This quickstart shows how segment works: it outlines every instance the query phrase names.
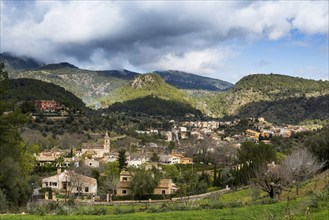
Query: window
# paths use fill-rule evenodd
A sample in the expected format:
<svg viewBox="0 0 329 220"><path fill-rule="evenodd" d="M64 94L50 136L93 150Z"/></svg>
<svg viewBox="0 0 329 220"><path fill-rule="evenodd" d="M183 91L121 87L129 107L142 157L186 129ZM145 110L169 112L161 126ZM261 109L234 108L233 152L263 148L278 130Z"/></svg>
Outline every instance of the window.
<svg viewBox="0 0 329 220"><path fill-rule="evenodd" d="M85 187L85 192L89 192L89 187Z"/></svg>
<svg viewBox="0 0 329 220"><path fill-rule="evenodd" d="M127 177L123 177L122 180L123 181L127 182L125 181L127 181Z"/></svg>
<svg viewBox="0 0 329 220"><path fill-rule="evenodd" d="M122 194L127 194L127 191L126 190L122 190Z"/></svg>
<svg viewBox="0 0 329 220"><path fill-rule="evenodd" d="M57 182L50 182L50 186L57 186Z"/></svg>
<svg viewBox="0 0 329 220"><path fill-rule="evenodd" d="M162 194L166 194L166 191L164 190L162 190Z"/></svg>

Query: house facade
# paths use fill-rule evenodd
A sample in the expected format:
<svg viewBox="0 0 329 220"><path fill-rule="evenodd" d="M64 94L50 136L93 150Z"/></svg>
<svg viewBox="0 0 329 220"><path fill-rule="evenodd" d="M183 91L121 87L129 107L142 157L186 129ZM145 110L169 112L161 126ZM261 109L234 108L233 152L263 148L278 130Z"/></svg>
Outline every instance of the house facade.
<svg viewBox="0 0 329 220"><path fill-rule="evenodd" d="M76 193L83 194L90 194L94 195L97 194L97 180L93 178L79 174L78 174L73 171L64 171L66 172L59 173L56 175L48 177L42 179L42 188L50 188L54 191L59 193L63 193L76 194Z"/></svg>
<svg viewBox="0 0 329 220"><path fill-rule="evenodd" d="M178 189L171 179L161 179L157 187L155 187L154 192L154 194L159 195L167 195L174 194L177 189Z"/></svg>
<svg viewBox="0 0 329 220"><path fill-rule="evenodd" d="M54 100L36 100L35 103L35 108L38 112L39 111L54 112L58 106L58 103Z"/></svg>
<svg viewBox="0 0 329 220"><path fill-rule="evenodd" d="M120 180L117 186L116 191L117 189L117 194L118 196L131 195L132 193L130 188L131 178L132 180L132 175L130 172L124 171L120 173ZM160 195L169 195L175 193L175 192L177 189L176 185L173 183L171 179L161 179L157 186L155 188L153 194Z"/></svg>
<svg viewBox="0 0 329 220"><path fill-rule="evenodd" d="M45 166L47 164L52 164L58 166L60 166L60 164L55 164L57 163L57 159L61 157L63 153L59 151L51 151L49 152L41 152L40 154L36 155L35 156L37 163L38 166Z"/></svg>
<svg viewBox="0 0 329 220"><path fill-rule="evenodd" d="M130 172L126 171L122 171L120 174L120 180L116 187L117 191L117 195L121 196L126 195L131 195L130 183L132 178L132 176Z"/></svg>
<svg viewBox="0 0 329 220"><path fill-rule="evenodd" d="M165 164L180 164L181 162L180 163L180 158L172 155L161 155L159 156L160 162L160 163Z"/></svg>

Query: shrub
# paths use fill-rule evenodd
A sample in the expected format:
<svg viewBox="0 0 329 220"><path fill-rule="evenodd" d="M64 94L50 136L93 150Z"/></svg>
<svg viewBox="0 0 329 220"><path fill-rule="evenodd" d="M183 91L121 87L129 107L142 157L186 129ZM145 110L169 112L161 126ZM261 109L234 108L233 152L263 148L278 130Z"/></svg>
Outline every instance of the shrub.
<svg viewBox="0 0 329 220"><path fill-rule="evenodd" d="M243 205L243 203L239 200L237 201L230 202L225 204L225 207L232 208L242 207Z"/></svg>
<svg viewBox="0 0 329 220"><path fill-rule="evenodd" d="M107 211L106 207L89 206L80 206L76 213L76 215L104 215L108 214Z"/></svg>
<svg viewBox="0 0 329 220"><path fill-rule="evenodd" d="M30 205L27 210L30 214L37 215L45 215L47 213L46 206L40 205L33 203L31 204Z"/></svg>
<svg viewBox="0 0 329 220"><path fill-rule="evenodd" d="M58 206L58 208L57 208L55 213L58 215L68 215L72 213L73 212L73 208L69 207L71 206L64 205L60 205L62 206Z"/></svg>
<svg viewBox="0 0 329 220"><path fill-rule="evenodd" d="M158 206L152 206L148 207L148 208L146 212L151 213L157 213L165 211L160 207Z"/></svg>
<svg viewBox="0 0 329 220"><path fill-rule="evenodd" d="M121 208L118 208L120 207L114 209L113 212L114 215L120 214L124 214L133 213L135 212L135 208L132 206L129 207L125 209Z"/></svg>
<svg viewBox="0 0 329 220"><path fill-rule="evenodd" d="M0 189L0 213L4 213L8 211L8 207L6 195L3 193L2 189Z"/></svg>
<svg viewBox="0 0 329 220"><path fill-rule="evenodd" d="M207 190L207 192L213 192L219 190L219 188L217 187L209 187Z"/></svg>
<svg viewBox="0 0 329 220"><path fill-rule="evenodd" d="M224 208L224 204L222 202L218 201L214 202L213 202L209 204L209 208L212 209L223 209Z"/></svg>

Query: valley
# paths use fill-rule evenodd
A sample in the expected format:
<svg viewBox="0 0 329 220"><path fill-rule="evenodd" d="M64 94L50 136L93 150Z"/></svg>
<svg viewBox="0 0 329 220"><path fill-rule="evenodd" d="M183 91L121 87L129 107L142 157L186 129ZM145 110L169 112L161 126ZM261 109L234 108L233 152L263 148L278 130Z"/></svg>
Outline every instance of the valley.
<svg viewBox="0 0 329 220"><path fill-rule="evenodd" d="M188 210L188 219L193 219L192 214L198 212L200 218L226 214L229 209L239 219L243 215L263 215L265 206L268 214L279 218L294 213L301 217L305 214L297 212L295 207L290 207L290 199L293 206L302 205L306 211L310 205L309 200L316 198L315 211L308 214L316 217L324 215L325 202L327 198L328 138L328 81L316 81L275 74L257 74L244 77L233 86L229 84L219 85L222 81L206 78L198 84L200 76L174 71L139 74L127 70L98 71L82 70L68 63L52 64L26 70L16 69L7 63L7 68L2 70L1 122L2 146L1 165L8 178L4 183L0 196L4 202L0 212L16 212L19 205L14 193L18 193L26 205L27 219L47 214L45 218L52 218L48 213L56 213L56 216L85 215L87 219L94 218L93 214L122 218L153 218L159 211L169 218L174 211L183 216ZM302 164L312 164L308 175L297 176L289 171L297 154L303 163L296 168L303 172ZM11 182L29 190L17 192L7 184ZM292 213L278 212L284 207ZM282 186L290 190L290 195L283 191ZM319 174L321 179L311 179ZM321 192L324 198L316 197ZM86 203L95 206L86 207ZM15 178L8 173L15 173ZM204 213L198 211L205 208ZM17 215L12 217L26 217Z"/></svg>

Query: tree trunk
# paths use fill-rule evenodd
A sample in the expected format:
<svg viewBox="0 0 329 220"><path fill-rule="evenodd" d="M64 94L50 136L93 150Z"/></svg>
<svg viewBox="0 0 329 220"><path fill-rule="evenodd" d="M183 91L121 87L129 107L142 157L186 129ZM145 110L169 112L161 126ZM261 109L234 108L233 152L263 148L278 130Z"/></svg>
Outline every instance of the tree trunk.
<svg viewBox="0 0 329 220"><path fill-rule="evenodd" d="M270 198L273 199L274 197L274 192L272 188L268 193L269 193Z"/></svg>

